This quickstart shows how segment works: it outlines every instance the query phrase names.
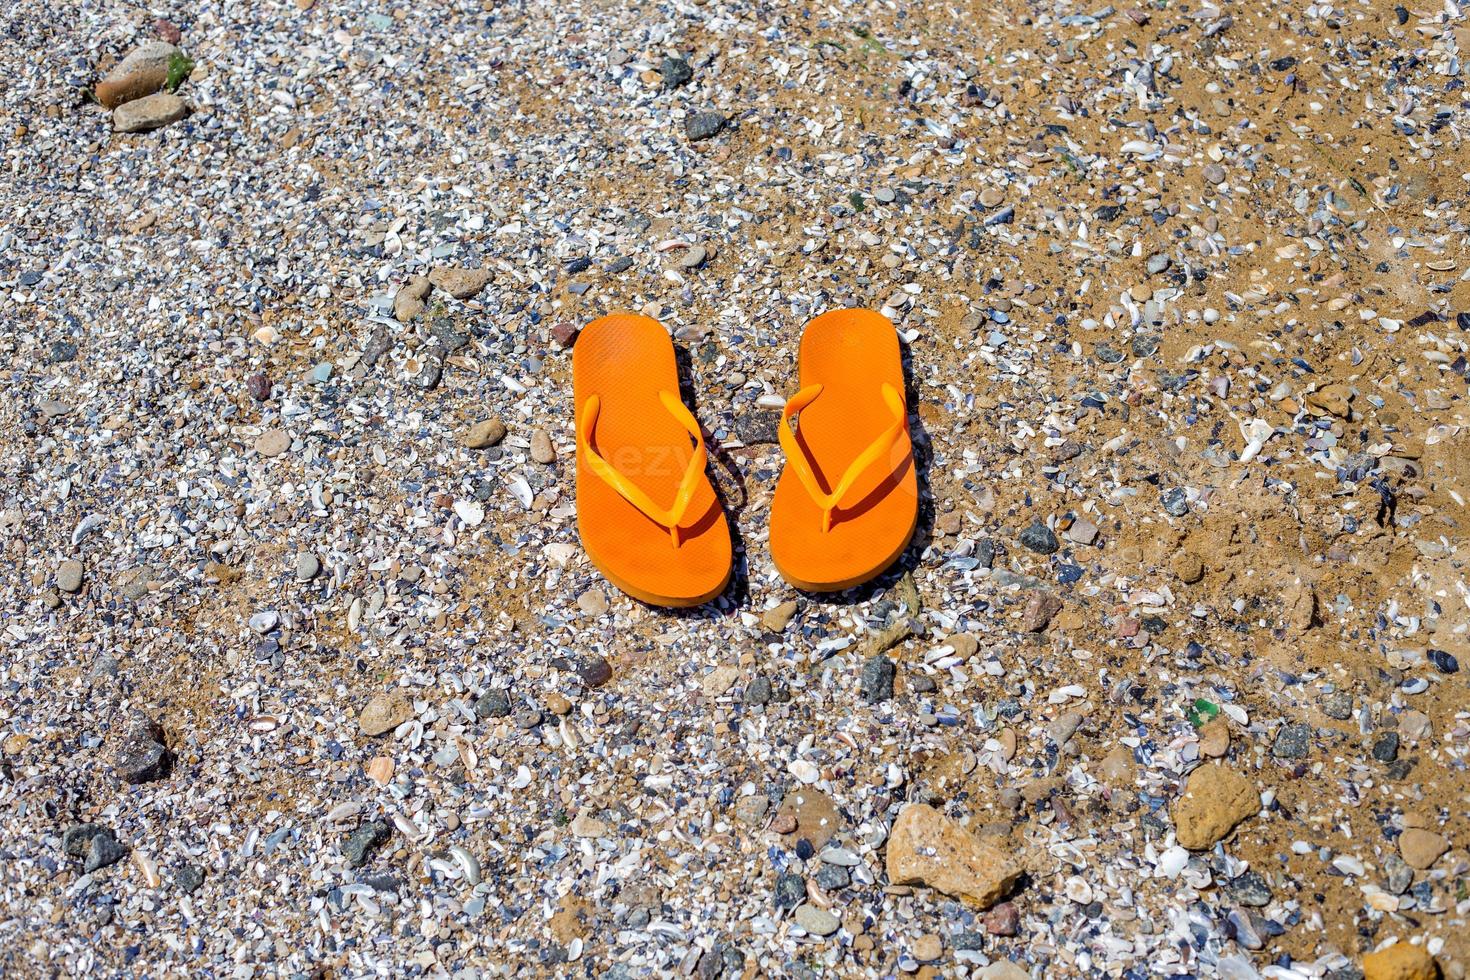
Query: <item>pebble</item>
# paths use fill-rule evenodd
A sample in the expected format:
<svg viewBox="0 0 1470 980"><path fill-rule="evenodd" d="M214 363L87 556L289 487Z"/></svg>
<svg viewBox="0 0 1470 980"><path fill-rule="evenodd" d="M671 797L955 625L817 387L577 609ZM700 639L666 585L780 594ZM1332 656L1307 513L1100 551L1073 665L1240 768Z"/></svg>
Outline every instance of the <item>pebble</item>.
<svg viewBox="0 0 1470 980"><path fill-rule="evenodd" d="M1059 547L1059 543L1053 531L1043 523L1038 520L1025 528L1019 535L1019 541L1025 547L1034 552L1047 555L1055 553Z"/></svg>
<svg viewBox="0 0 1470 980"><path fill-rule="evenodd" d="M1174 573L1179 580L1187 584L1195 584L1203 579L1205 572L1204 564L1198 556L1189 552L1181 552L1175 556L1172 565Z"/></svg>
<svg viewBox="0 0 1470 980"><path fill-rule="evenodd" d="M798 604L792 599L779 604L763 613L761 619L762 626L767 630L774 633L783 633L798 611Z"/></svg>
<svg viewBox="0 0 1470 980"><path fill-rule="evenodd" d="M414 717L413 702L403 693L396 689L390 692L377 694L369 700L359 714L358 722L363 732L367 735L376 737L391 731Z"/></svg>
<svg viewBox="0 0 1470 980"><path fill-rule="evenodd" d="M939 960L943 954L943 944L941 938L937 935L929 933L921 936L915 942L912 950L914 958L922 963L929 963Z"/></svg>
<svg viewBox="0 0 1470 980"><path fill-rule="evenodd" d="M539 464L548 465L556 461L556 453L549 435L544 429L537 429L532 434L530 441L530 453L533 460Z"/></svg>
<svg viewBox="0 0 1470 980"><path fill-rule="evenodd" d="M77 593L81 589L84 569L81 561L74 559L67 559L57 565L55 573L56 588L65 593Z"/></svg>
<svg viewBox="0 0 1470 980"><path fill-rule="evenodd" d="M685 132L688 139L693 142L706 140L716 135L724 129L728 123L727 117L720 113L713 111L699 111L685 117Z"/></svg>
<svg viewBox="0 0 1470 980"><path fill-rule="evenodd" d="M1450 847L1449 841L1444 837L1434 832L1417 828L1410 828L1403 831L1399 838L1399 851L1405 863L1411 868L1418 870L1429 869Z"/></svg>
<svg viewBox="0 0 1470 980"><path fill-rule="evenodd" d="M493 277L490 271L483 269L448 267L436 267L430 271L427 277L431 285L445 292L455 299L462 301L474 298L489 284Z"/></svg>
<svg viewBox="0 0 1470 980"><path fill-rule="evenodd" d="M410 323L424 313L427 307L426 301L433 287L429 277L417 275L409 278L399 289L395 295L393 303L393 316L401 323Z"/></svg>
<svg viewBox="0 0 1470 980"><path fill-rule="evenodd" d="M82 872L89 874L117 863L127 857L128 849L118 841L111 830L102 829L88 840Z"/></svg>
<svg viewBox="0 0 1470 980"><path fill-rule="evenodd" d="M984 918L985 931L990 935L1004 937L1012 937L1019 934L1020 921L1019 908L1012 902L1002 902L987 912Z"/></svg>
<svg viewBox="0 0 1470 980"><path fill-rule="evenodd" d="M1272 756L1279 759L1303 759L1309 754L1313 732L1310 725L1296 723L1282 726L1278 731L1272 747Z"/></svg>
<svg viewBox="0 0 1470 980"><path fill-rule="evenodd" d="M860 675L860 691L862 699L870 704L880 703L893 698L896 666L892 660L881 654L877 654L864 661Z"/></svg>
<svg viewBox="0 0 1470 980"><path fill-rule="evenodd" d="M380 848L391 837L391 828L388 822L379 820L362 823L350 834L342 846L342 853L351 868L359 868L366 864L374 851Z"/></svg>
<svg viewBox="0 0 1470 980"><path fill-rule="evenodd" d="M670 90L678 88L688 83L693 77L693 71L688 61L679 57L667 57L661 62L660 69L664 88Z"/></svg>
<svg viewBox="0 0 1470 980"><path fill-rule="evenodd" d="M188 115L189 109L184 100L172 94L160 92L121 104L113 112L113 130L118 133L140 133L158 129L183 119Z"/></svg>
<svg viewBox="0 0 1470 980"><path fill-rule="evenodd" d="M805 904L798 907L794 914L795 923L810 934L821 937L826 937L836 932L841 924L840 919L831 912L810 904Z"/></svg>
<svg viewBox="0 0 1470 980"><path fill-rule="evenodd" d="M489 418L478 422L471 426L464 437L464 444L467 448L480 449L495 446L505 437L507 431L505 426L499 419Z"/></svg>
<svg viewBox="0 0 1470 980"><path fill-rule="evenodd" d="M1063 606L1062 601L1051 592L1033 591L1029 596L1021 617L1020 625L1023 630L1034 633L1044 631Z"/></svg>
<svg viewBox="0 0 1470 980"><path fill-rule="evenodd" d="M320 572L320 560L310 552L299 552L296 557L294 573L297 580L303 582L314 580Z"/></svg>
<svg viewBox="0 0 1470 980"><path fill-rule="evenodd" d="M173 753L167 748L164 730L157 722L141 716L135 722L123 740L118 750L115 762L115 769L124 782L136 785L160 779L169 774L174 758Z"/></svg>
<svg viewBox="0 0 1470 980"><path fill-rule="evenodd" d="M256 439L254 448L256 452L265 457L275 457L280 455L290 448L292 440L290 434L280 429L272 429L264 432Z"/></svg>

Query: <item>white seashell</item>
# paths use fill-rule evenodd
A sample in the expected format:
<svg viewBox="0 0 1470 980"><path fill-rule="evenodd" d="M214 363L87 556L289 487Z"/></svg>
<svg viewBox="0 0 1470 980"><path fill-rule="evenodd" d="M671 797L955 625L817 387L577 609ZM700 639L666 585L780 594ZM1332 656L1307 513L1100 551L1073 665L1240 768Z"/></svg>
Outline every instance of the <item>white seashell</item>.
<svg viewBox="0 0 1470 980"><path fill-rule="evenodd" d="M456 515L469 527L477 527L483 522L485 515L484 507L476 501L468 500L461 500L454 503L453 508Z"/></svg>
<svg viewBox="0 0 1470 980"><path fill-rule="evenodd" d="M788 767L788 771L797 779L804 784L814 784L820 777L820 769L808 760L798 759L792 761Z"/></svg>

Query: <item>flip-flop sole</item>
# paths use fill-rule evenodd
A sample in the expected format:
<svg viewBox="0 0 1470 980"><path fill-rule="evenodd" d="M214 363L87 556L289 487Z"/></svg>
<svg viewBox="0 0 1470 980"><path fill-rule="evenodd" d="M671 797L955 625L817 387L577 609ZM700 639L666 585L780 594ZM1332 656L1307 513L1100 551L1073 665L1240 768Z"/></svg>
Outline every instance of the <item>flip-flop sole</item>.
<svg viewBox="0 0 1470 980"><path fill-rule="evenodd" d="M886 457L863 472L835 510L831 530L822 530L822 511L788 463L778 481L770 512L770 552L779 572L792 584L807 591L838 591L871 580L892 565L909 545L918 521L918 492L911 440L905 432ZM885 316L869 310L837 310L815 317L804 330L799 357L800 387L822 384L822 393L797 417L797 440L805 446L822 483L830 489L858 454L893 423L892 415L879 393L885 382L901 394L904 390L901 355L895 327Z"/></svg>
<svg viewBox="0 0 1470 980"><path fill-rule="evenodd" d="M689 435L659 399L660 389L679 394L677 363L669 334L657 321L638 315L613 315L594 321L581 332L573 349L573 379L578 431L590 396L597 395L601 403L594 431L594 446L602 458L662 506L673 500L693 452ZM726 518L707 476L702 474L680 528L681 543L676 547L667 531L590 470L580 449L577 455L577 505L579 534L591 561L614 586L645 603L671 607L690 607L709 601L723 592L732 572L732 543Z"/></svg>

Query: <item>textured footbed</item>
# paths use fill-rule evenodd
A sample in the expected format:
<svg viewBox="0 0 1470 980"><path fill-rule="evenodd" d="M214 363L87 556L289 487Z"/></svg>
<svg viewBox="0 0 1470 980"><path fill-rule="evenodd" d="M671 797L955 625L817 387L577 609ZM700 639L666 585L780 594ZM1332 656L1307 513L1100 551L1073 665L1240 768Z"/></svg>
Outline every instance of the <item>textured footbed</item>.
<svg viewBox="0 0 1470 980"><path fill-rule="evenodd" d="M779 570L790 583L810 591L835 591L868 581L890 566L908 546L917 523L918 494L911 438L904 432L887 457L865 471L834 512L831 530L822 531L822 512L788 463L779 479L770 511L770 551ZM898 337L890 319L870 310L837 310L816 317L805 328L799 352L800 387L823 384L822 393L797 416L797 440L804 445L822 486L829 492L850 463L891 425L894 417L880 394L884 382L902 394L905 390Z"/></svg>
<svg viewBox="0 0 1470 980"><path fill-rule="evenodd" d="M671 505L694 449L691 437L660 401L660 389L679 395L677 365L670 335L656 320L636 315L613 315L592 322L580 333L573 350L574 399L578 427L589 396L598 395L602 403L591 443L601 456L660 506ZM693 606L721 594L732 572L732 542L725 516L707 476L703 474L681 525L682 542L676 549L666 528L651 520L587 467L580 449L577 455L577 503L579 534L592 561L616 587L642 601L663 606Z"/></svg>

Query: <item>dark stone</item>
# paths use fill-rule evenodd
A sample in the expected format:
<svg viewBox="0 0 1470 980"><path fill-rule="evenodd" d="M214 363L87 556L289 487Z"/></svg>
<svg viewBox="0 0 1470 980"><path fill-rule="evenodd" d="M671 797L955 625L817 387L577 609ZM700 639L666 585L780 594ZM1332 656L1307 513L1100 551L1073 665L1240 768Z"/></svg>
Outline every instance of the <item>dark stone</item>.
<svg viewBox="0 0 1470 980"><path fill-rule="evenodd" d="M513 718L513 723L519 728L526 730L534 729L542 723L543 715L539 710L532 708L526 708L516 712Z"/></svg>
<svg viewBox="0 0 1470 980"><path fill-rule="evenodd" d="M1383 867L1386 877L1386 890L1395 895L1402 895L1409 888L1413 881L1414 871L1401 857L1395 854L1391 854L1384 860Z"/></svg>
<svg viewBox="0 0 1470 980"><path fill-rule="evenodd" d="M347 859L350 867L357 868L365 864L371 853L381 846L389 839L391 832L390 825L385 821L378 820L365 823L354 830L342 847L342 853Z"/></svg>
<svg viewBox="0 0 1470 980"><path fill-rule="evenodd" d="M62 834L62 848L64 853L70 857L79 858L84 856L92 838L103 833L111 833L104 825L93 823L84 823L71 826Z"/></svg>
<svg viewBox="0 0 1470 980"><path fill-rule="evenodd" d="M894 662L882 654L877 654L865 661L861 669L860 678L860 693L864 701L871 705L892 699L896 669Z"/></svg>
<svg viewBox="0 0 1470 980"><path fill-rule="evenodd" d="M115 768L122 779L129 784L140 784L162 778L170 771L174 756L166 746L164 730L155 722L146 718L139 718L117 752Z"/></svg>
<svg viewBox="0 0 1470 980"><path fill-rule="evenodd" d="M1456 317L1456 323L1461 330L1470 331L1470 312L1459 312Z"/></svg>
<svg viewBox="0 0 1470 980"><path fill-rule="evenodd" d="M1264 877L1259 872L1249 871L1225 883L1224 891L1237 904L1254 907L1264 907L1272 900L1272 892Z"/></svg>
<svg viewBox="0 0 1470 980"><path fill-rule="evenodd" d="M1339 689L1327 695L1323 702L1324 713L1336 720L1347 720L1352 717L1353 709L1353 699L1350 693Z"/></svg>
<svg viewBox="0 0 1470 980"><path fill-rule="evenodd" d="M469 344L471 338L466 334L462 333L455 329L456 324L453 317L436 317L430 325L430 334L442 344L445 349L451 352L459 351Z"/></svg>
<svg viewBox="0 0 1470 980"><path fill-rule="evenodd" d="M798 874L788 872L779 876L776 881L774 891L774 899L778 909L794 909L805 901L807 894L805 880Z"/></svg>
<svg viewBox="0 0 1470 980"><path fill-rule="evenodd" d="M77 355L78 349L75 343L65 340L60 340L52 344L48 358L49 364L58 364L73 361Z"/></svg>
<svg viewBox="0 0 1470 980"><path fill-rule="evenodd" d="M477 718L482 719L506 717L510 712L510 700L507 692L500 690L493 690L487 692L475 701L474 712Z"/></svg>
<svg viewBox="0 0 1470 980"><path fill-rule="evenodd" d="M247 376L246 381L247 393L258 402L265 402L271 397L272 389L272 384L268 376L261 371Z"/></svg>
<svg viewBox="0 0 1470 980"><path fill-rule="evenodd" d="M124 858L128 852L127 848L117 841L111 830L105 829L90 839L87 848L83 871L89 874L102 868L115 864Z"/></svg>
<svg viewBox="0 0 1470 980"><path fill-rule="evenodd" d="M203 869L196 865L186 864L181 866L176 873L174 881L177 888L186 895L191 895L201 887L205 877Z"/></svg>
<svg viewBox="0 0 1470 980"><path fill-rule="evenodd" d="M825 891L835 891L847 887L851 881L850 872L844 867L824 863L814 876L815 883Z"/></svg>
<svg viewBox="0 0 1470 980"><path fill-rule="evenodd" d="M958 951L972 951L982 949L984 942L984 934L975 930L967 930L954 934L951 940L951 946Z"/></svg>
<svg viewBox="0 0 1470 980"><path fill-rule="evenodd" d="M1165 511L1172 516L1181 517L1187 515L1189 511L1189 506L1186 493L1182 488L1174 488L1164 493L1161 498L1162 505Z"/></svg>
<svg viewBox="0 0 1470 980"><path fill-rule="evenodd" d="M1312 729L1310 725L1298 723L1283 726L1278 732L1272 748L1272 755L1279 759L1301 759L1307 756L1311 745Z"/></svg>
<svg viewBox="0 0 1470 980"><path fill-rule="evenodd" d="M619 274L633 267L635 263L633 259L626 256L615 258L606 268L605 273L611 275Z"/></svg>
<svg viewBox="0 0 1470 980"><path fill-rule="evenodd" d="M689 140L696 142L711 138L723 130L728 123L728 118L718 112L710 111L702 111L687 116L685 120L685 132Z"/></svg>
<svg viewBox="0 0 1470 980"><path fill-rule="evenodd" d="M923 674L915 674L909 682L909 688L918 693L932 693L937 690L937 684L930 676Z"/></svg>
<svg viewBox="0 0 1470 980"><path fill-rule="evenodd" d="M1272 70L1280 72L1288 71L1297 65L1298 61L1294 56L1285 56L1274 60L1269 63Z"/></svg>
<svg viewBox="0 0 1470 980"><path fill-rule="evenodd" d="M1395 6L1394 11L1397 22L1400 26L1407 24L1410 15L1408 10L1403 5Z"/></svg>
<svg viewBox="0 0 1470 980"><path fill-rule="evenodd" d="M997 546L991 538L982 538L976 541L972 555L979 563L978 568L992 568L997 552Z"/></svg>
<svg viewBox="0 0 1470 980"><path fill-rule="evenodd" d="M1019 536L1020 543L1031 551L1041 554L1054 554L1058 549L1059 545L1056 536L1051 529L1038 519L1021 532Z"/></svg>
<svg viewBox="0 0 1470 980"><path fill-rule="evenodd" d="M586 271L591 265L591 260L586 257L580 257L570 261L565 267L566 273L574 275Z"/></svg>
<svg viewBox="0 0 1470 980"><path fill-rule="evenodd" d="M752 406L739 412L735 418L732 426L737 438L746 445L773 444L778 442L781 413L775 409L766 409Z"/></svg>
<svg viewBox="0 0 1470 980"><path fill-rule="evenodd" d="M663 85L666 90L676 89L688 83L693 77L693 71L687 60L677 57L666 57L661 64L659 70L663 78Z"/></svg>
<svg viewBox="0 0 1470 980"><path fill-rule="evenodd" d="M576 671L582 683L589 688L597 688L607 683L613 676L612 668L607 660L599 656L590 656L581 659L577 662Z"/></svg>
<svg viewBox="0 0 1470 980"><path fill-rule="evenodd" d="M1381 735L1375 740L1371 750L1372 757L1379 762L1392 763L1397 759L1400 742L1399 734L1393 732L1388 732Z"/></svg>
<svg viewBox="0 0 1470 980"><path fill-rule="evenodd" d="M746 704L755 705L766 705L772 700L773 690L770 680L763 675L756 675L746 687L744 693L744 700Z"/></svg>

